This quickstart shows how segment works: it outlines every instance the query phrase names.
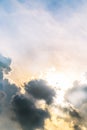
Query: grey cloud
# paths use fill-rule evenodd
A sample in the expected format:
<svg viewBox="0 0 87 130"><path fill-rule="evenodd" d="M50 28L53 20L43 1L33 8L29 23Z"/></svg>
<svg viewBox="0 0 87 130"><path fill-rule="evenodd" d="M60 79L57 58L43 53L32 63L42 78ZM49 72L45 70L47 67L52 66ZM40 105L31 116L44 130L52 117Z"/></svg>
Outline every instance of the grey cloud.
<svg viewBox="0 0 87 130"><path fill-rule="evenodd" d="M41 99L45 100L47 104L51 104L53 100L53 98L55 95L55 91L51 88L49 88L51 87L47 85L46 81L39 79L41 80L33 80L26 84L25 85L25 90L35 98L39 100Z"/></svg>
<svg viewBox="0 0 87 130"><path fill-rule="evenodd" d="M46 118L50 118L50 114L47 109L37 108L35 104L36 104L36 100L44 99L45 100L47 104L51 104L53 100L54 95L55 97L55 92L48 86L44 80L35 80L31 81L25 85L24 83L24 86L26 91L29 92L33 96L27 96L26 93L22 94L21 93L19 88L15 84L11 84L8 79L5 79L4 77L4 73L8 74L7 73L12 69L10 67L11 61L9 58L3 57L1 54L0 56L0 119L3 119L3 122L1 125L0 123L1 127L0 128L2 128L6 130L6 128L2 125L3 123L4 125L6 121L5 118L7 119L8 117L8 122L10 122L8 125L7 129L10 129L11 129L10 123L12 124L16 123L22 130L35 130L36 128L40 128L44 129L44 123ZM14 127L13 129L15 129L15 125L12 126Z"/></svg>
<svg viewBox="0 0 87 130"><path fill-rule="evenodd" d="M11 62L11 59L9 58L3 57L5 56L0 55L0 95L3 95L2 94L6 95L6 99L5 99L7 103L9 103L13 95L15 95L18 90L18 87L14 84L9 84L11 83L7 80L9 79L4 79L4 73L6 73L6 74L11 70L10 66ZM2 97L0 96L0 100Z"/></svg>
<svg viewBox="0 0 87 130"><path fill-rule="evenodd" d="M82 130L78 125L74 125L74 130Z"/></svg>
<svg viewBox="0 0 87 130"><path fill-rule="evenodd" d="M79 120L81 119L80 113L74 108L70 106L71 107L67 107L63 108L64 113L65 112L69 112L67 113L73 118L75 118Z"/></svg>
<svg viewBox="0 0 87 130"><path fill-rule="evenodd" d="M47 83L47 82L41 79L37 80L32 80L25 84L24 85L24 89L27 91L23 94L21 94L20 89L15 84L11 84L8 79L4 79L4 73L6 73L10 71L12 69L10 68L11 60L8 58L4 58L6 57L1 56L0 61L0 102L0 119L2 118L5 122L5 118L7 119L8 117L9 122L10 122L14 124L15 123L23 130L27 130L44 129L45 121L47 118L51 118L51 116L48 110L48 108L43 109L38 106L37 108L37 101L41 100L45 100L47 105L46 106L50 105L50 108L53 101L54 96L55 98L56 93L53 88L50 87ZM73 108L71 105L63 108L61 108L62 112L63 112L70 117L70 122L73 122L73 124L72 128L75 130L82 130L81 126L87 126L86 121L86 110L87 106L86 103L87 95L86 97L87 91L87 86L85 85L81 85L77 82L75 82L74 85L74 87L70 89L66 92L65 99L69 101L71 101L69 102L75 106ZM76 93L77 96L80 91L82 95L80 105L82 105L80 109L77 106L79 106L79 102L73 94ZM69 97L71 97L76 100L76 107L73 103ZM83 103L84 101L85 105L83 107ZM9 127L7 129L9 128L10 130L10 123L9 123ZM66 121L69 121L65 119L63 119ZM15 127L13 124L14 127L13 129L15 129ZM18 126L17 129L19 129ZM85 95L84 97L82 96ZM85 118L82 117L84 116ZM84 110L84 114L83 112ZM6 130L6 128L4 129ZM76 108L77 107L77 110Z"/></svg>
<svg viewBox="0 0 87 130"><path fill-rule="evenodd" d="M19 89L15 84L11 84L8 79L6 79L4 78L4 74L8 74L9 71L11 71L10 64L11 66L11 59L9 58L3 57L5 56L0 55L0 129L6 130L10 129L9 130L13 129L13 130L17 129L15 127L17 126L13 125L15 123L12 123L12 121L10 117L11 115L10 105L13 95L15 95L18 91L19 93Z"/></svg>
<svg viewBox="0 0 87 130"><path fill-rule="evenodd" d="M7 73L11 70L10 66L11 62L11 59L9 58L7 58L3 56L0 54L0 77L3 77L1 76L2 74L1 73L2 71L6 73Z"/></svg>
<svg viewBox="0 0 87 130"><path fill-rule="evenodd" d="M74 116L76 123L75 122L73 128L76 130L83 130L82 126L86 127L85 128L87 127L87 122L86 124L87 120L87 109L86 111L87 107L87 84L82 84L78 81L75 81L72 88L68 89L68 90L65 95L65 100L67 101L74 106L74 108L75 108L79 111L77 111L74 109L73 110L72 112L71 109L72 108L67 108L69 111L70 116L73 117L70 119L73 119Z"/></svg>
<svg viewBox="0 0 87 130"><path fill-rule="evenodd" d="M79 107L84 103L87 101L87 84L81 84L78 82L79 83L75 83L73 87L69 89L68 90L65 95L65 99L67 100L76 107L78 108Z"/></svg>
<svg viewBox="0 0 87 130"><path fill-rule="evenodd" d="M65 107L60 107L61 111L66 115L66 117L62 117L62 119L70 125L70 128L73 128L75 130L83 130L82 127L85 126L84 119L82 115L81 116L81 112L70 104L69 104Z"/></svg>
<svg viewBox="0 0 87 130"><path fill-rule="evenodd" d="M44 121L45 119L50 117L49 113L45 110L39 109L37 109L33 101L31 100L33 99L29 99L27 98L23 95L17 95L13 98L12 105L12 110L15 112L16 116L15 118L17 119L14 119L20 123L23 130L35 130L37 128L44 128Z"/></svg>
<svg viewBox="0 0 87 130"><path fill-rule="evenodd" d="M0 102L2 102L2 101L6 96L4 92L2 91L0 91Z"/></svg>

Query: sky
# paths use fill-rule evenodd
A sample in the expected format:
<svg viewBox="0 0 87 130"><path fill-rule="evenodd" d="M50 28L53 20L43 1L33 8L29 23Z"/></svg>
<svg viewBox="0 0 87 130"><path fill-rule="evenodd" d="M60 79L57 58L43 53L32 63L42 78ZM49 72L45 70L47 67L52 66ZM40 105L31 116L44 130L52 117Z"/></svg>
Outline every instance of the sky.
<svg viewBox="0 0 87 130"><path fill-rule="evenodd" d="M59 71L67 73L72 73L72 78L73 77L78 78L78 76L85 72L86 70L86 24L86 1L84 0L72 0L74 1L68 0L56 0L46 1L36 0L38 1L33 0L33 1L22 0L16 1L18 0L8 0L10 1L1 0L0 5L0 35L1 45L0 50L1 54L5 55L11 58L12 60L12 64L14 72L12 72L13 81L14 80L18 82L18 80L22 83L26 80L28 80L27 77L31 77L31 75L35 76L39 74L39 73L43 71L41 70L46 71L50 68L54 67ZM20 76L22 75L22 71L25 75L21 77L21 82L20 80ZM73 75L76 75L76 77L74 76Z"/></svg>
<svg viewBox="0 0 87 130"><path fill-rule="evenodd" d="M87 46L87 0L7 0L0 0L0 86L0 99L1 97L0 105L3 110L0 110L1 112L0 121L1 119L0 128L6 130L13 128L17 130L49 130L49 126L51 126L50 130L63 130L64 128L61 126L65 126L66 130L86 130L87 124L86 111L87 105L86 101L87 101ZM5 105L9 105L7 109L4 109ZM23 109L23 103L26 106ZM31 113L35 113L33 117ZM29 118L29 114L30 115L32 119ZM48 93L43 93L42 91L46 92ZM10 109L13 111L10 113ZM58 114L56 117L56 112ZM37 118L39 120L36 122ZM4 123L6 125L4 128ZM10 107L9 102L11 105ZM10 122L12 125L11 127ZM26 121L29 120L29 122Z"/></svg>

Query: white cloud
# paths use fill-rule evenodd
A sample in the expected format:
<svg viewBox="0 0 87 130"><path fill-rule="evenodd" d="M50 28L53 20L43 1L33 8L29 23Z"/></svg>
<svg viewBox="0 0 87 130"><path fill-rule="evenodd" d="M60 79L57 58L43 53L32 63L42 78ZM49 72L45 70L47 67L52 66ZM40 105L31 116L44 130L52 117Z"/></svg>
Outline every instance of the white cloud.
<svg viewBox="0 0 87 130"><path fill-rule="evenodd" d="M86 43L87 39L86 34L87 36L87 20L86 18L87 10L86 8L87 4L81 6L76 10L72 12L71 11L69 15L68 16L66 12L64 17L63 13L61 8L61 12L59 11L60 15L61 13L61 20L60 17L56 18L49 12L43 8L29 9L25 6L16 1L14 2L13 0L14 7L16 11L15 11L11 13L7 13L5 12L0 15L0 19L2 18L1 22L2 21L3 25L0 25L1 30L0 33L1 34L0 41L1 46L0 48L0 52L12 58L14 63L20 66L19 70L23 69L27 72L39 72L52 66L55 66L62 71L72 71L79 74L81 72L86 71L87 61L86 63L87 57L87 47ZM66 8L67 12L71 10L68 8ZM56 13L55 16L57 15Z"/></svg>

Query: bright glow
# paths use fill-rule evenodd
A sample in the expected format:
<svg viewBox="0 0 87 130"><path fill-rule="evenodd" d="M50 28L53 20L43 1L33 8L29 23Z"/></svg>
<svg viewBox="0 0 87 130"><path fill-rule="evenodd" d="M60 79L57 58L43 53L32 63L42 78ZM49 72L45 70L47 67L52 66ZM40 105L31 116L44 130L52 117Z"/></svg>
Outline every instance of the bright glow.
<svg viewBox="0 0 87 130"><path fill-rule="evenodd" d="M57 72L55 68L54 67L50 69L45 73L45 79L48 83L49 85L63 89L66 89L71 86L73 79L69 76L68 76L65 74L61 72Z"/></svg>
<svg viewBox="0 0 87 130"><path fill-rule="evenodd" d="M45 79L49 85L55 89L56 91L56 96L54 100L55 100L55 104L58 104L65 105L64 100L64 94L67 89L72 86L72 84L74 80L74 78L76 78L73 73L70 73L72 72L65 74L67 73L58 72L55 67L53 67L51 68L45 72L44 73L40 73L42 74L38 77L44 79Z"/></svg>

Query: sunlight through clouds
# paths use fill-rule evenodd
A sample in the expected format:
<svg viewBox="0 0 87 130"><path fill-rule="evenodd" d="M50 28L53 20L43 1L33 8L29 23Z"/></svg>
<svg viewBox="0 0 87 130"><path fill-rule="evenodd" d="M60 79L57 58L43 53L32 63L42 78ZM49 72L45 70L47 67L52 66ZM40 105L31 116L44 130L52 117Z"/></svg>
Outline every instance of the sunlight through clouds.
<svg viewBox="0 0 87 130"><path fill-rule="evenodd" d="M87 128L87 90L87 40L87 1L85 0L35 0L1 0L0 3L0 100L0 129L7 130L43 130L86 130Z"/></svg>

